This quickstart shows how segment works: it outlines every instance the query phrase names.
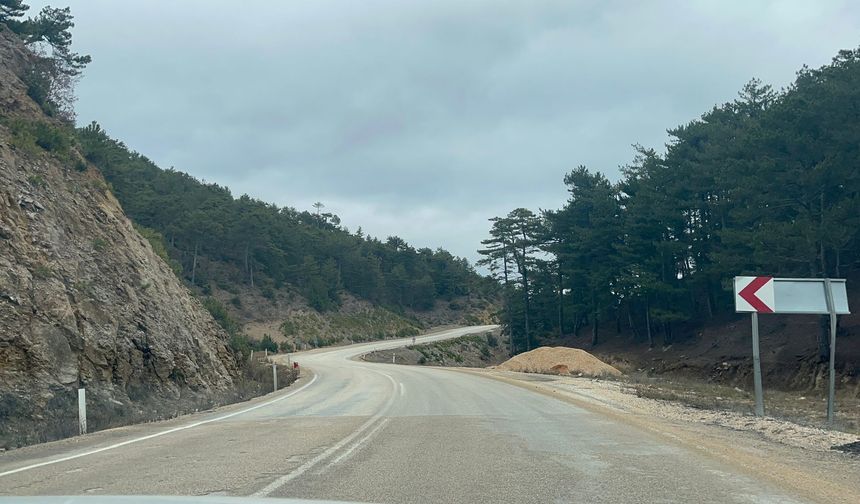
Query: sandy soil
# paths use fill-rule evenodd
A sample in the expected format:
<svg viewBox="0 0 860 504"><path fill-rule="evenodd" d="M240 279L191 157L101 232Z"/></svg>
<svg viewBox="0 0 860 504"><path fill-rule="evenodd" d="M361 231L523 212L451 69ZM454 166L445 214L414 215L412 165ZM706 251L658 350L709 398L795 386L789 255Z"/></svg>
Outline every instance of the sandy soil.
<svg viewBox="0 0 860 504"><path fill-rule="evenodd" d="M541 347L534 350L517 355L496 367L500 370L531 373L537 373L559 375L575 375L596 377L607 376L621 376L621 372L614 367L605 363L584 350L565 347Z"/></svg>

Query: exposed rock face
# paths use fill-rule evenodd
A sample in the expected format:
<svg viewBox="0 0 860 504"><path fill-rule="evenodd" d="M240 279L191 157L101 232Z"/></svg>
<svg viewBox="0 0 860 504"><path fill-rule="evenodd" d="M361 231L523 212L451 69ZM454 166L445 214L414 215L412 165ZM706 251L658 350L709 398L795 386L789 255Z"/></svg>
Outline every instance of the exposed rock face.
<svg viewBox="0 0 860 504"><path fill-rule="evenodd" d="M10 130L0 124L0 448L63 437L76 432L76 388L87 387L91 427L98 428L175 414L235 398L239 372L226 335L132 226L99 173L91 168L82 172L42 152L28 152L13 145ZM19 78L29 56L15 38L0 27L0 117L46 120Z"/></svg>

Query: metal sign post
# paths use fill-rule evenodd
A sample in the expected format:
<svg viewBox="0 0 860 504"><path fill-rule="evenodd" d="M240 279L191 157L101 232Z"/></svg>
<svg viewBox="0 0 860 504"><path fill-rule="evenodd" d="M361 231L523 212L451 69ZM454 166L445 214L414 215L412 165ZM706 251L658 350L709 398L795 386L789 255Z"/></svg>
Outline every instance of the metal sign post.
<svg viewBox="0 0 860 504"><path fill-rule="evenodd" d="M760 417L764 416L763 393L761 370L759 341L758 316L757 312L751 312L752 330L753 363L754 375L755 409L755 415Z"/></svg>
<svg viewBox="0 0 860 504"><path fill-rule="evenodd" d="M828 423L833 423L835 404L835 358L837 315L849 313L846 284L844 279L807 279L739 276L734 278L735 302L736 312L751 312L755 400L755 414L760 417L764 415L759 340L758 313L790 314L828 314L830 318L829 386L828 391L827 418Z"/></svg>
<svg viewBox="0 0 860 504"><path fill-rule="evenodd" d="M827 411L827 422L832 423L834 419L835 395L835 354L837 321L837 316L834 304L831 279L825 279L826 285L825 291L827 307L829 312L830 324L829 368L829 381Z"/></svg>

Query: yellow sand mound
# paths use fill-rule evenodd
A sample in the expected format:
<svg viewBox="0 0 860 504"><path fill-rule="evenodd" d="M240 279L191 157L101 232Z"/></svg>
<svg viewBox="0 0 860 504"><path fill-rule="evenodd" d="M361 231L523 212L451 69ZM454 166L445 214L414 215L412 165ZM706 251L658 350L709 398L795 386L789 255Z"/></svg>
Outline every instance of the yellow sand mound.
<svg viewBox="0 0 860 504"><path fill-rule="evenodd" d="M534 350L520 354L497 366L498 369L520 372L562 375L583 375L595 377L608 376L619 376L623 374L614 367L605 363L584 350L565 347L541 347Z"/></svg>

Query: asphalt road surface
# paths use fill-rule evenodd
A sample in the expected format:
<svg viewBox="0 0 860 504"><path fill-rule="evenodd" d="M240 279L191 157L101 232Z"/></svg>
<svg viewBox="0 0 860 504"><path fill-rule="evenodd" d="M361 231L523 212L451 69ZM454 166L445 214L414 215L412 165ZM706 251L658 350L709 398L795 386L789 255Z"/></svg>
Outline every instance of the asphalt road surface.
<svg viewBox="0 0 860 504"><path fill-rule="evenodd" d="M324 349L294 355L306 371L301 380L285 390L248 402L168 421L115 429L0 454L0 495L157 495L224 495L339 500L365 502L685 502L799 502L795 497L692 448L543 394L492 379L446 369L367 363L353 358L362 353L410 344L411 339ZM449 330L418 338L419 342L453 337L490 328L486 326Z"/></svg>

